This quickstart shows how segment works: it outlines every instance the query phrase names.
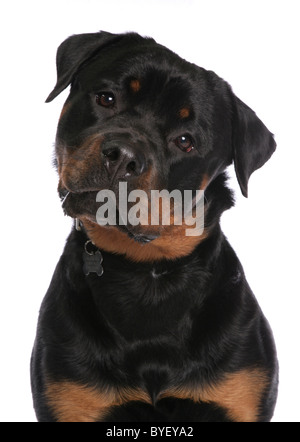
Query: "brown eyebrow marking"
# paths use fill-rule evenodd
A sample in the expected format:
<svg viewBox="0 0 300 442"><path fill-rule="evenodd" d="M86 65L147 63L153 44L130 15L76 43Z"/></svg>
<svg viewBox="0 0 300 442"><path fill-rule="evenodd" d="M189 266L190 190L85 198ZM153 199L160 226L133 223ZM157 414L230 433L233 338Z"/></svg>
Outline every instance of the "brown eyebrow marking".
<svg viewBox="0 0 300 442"><path fill-rule="evenodd" d="M189 117L190 115L190 109L187 107L182 108L179 112L179 115L181 119L184 119Z"/></svg>
<svg viewBox="0 0 300 442"><path fill-rule="evenodd" d="M141 84L139 80L137 79L133 79L132 81L131 79L130 86L131 90L135 93L139 92L141 88Z"/></svg>

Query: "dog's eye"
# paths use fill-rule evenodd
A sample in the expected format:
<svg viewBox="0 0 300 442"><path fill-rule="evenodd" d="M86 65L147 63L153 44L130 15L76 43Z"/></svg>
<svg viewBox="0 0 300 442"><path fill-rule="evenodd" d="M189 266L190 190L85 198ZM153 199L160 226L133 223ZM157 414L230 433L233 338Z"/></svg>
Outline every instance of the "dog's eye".
<svg viewBox="0 0 300 442"><path fill-rule="evenodd" d="M101 106L108 108L113 106L115 103L115 99L114 95L110 92L100 92L100 93L96 95L96 103Z"/></svg>
<svg viewBox="0 0 300 442"><path fill-rule="evenodd" d="M194 143L192 139L189 135L181 135L175 139L175 144L183 151L187 153L194 149Z"/></svg>

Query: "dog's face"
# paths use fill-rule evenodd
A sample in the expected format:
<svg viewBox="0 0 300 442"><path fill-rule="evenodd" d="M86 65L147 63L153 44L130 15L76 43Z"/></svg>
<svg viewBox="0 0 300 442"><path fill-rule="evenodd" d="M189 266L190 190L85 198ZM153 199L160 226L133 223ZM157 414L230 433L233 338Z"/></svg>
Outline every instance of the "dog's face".
<svg viewBox="0 0 300 442"><path fill-rule="evenodd" d="M234 161L237 175L243 194L247 196L247 183L252 172L263 165L275 150L273 137L256 115L233 94L229 85L212 72L205 70L187 62L153 40L143 38L135 34L114 35L102 32L69 37L59 48L57 58L58 80L56 87L46 101L50 101L71 83L71 91L62 111L58 127L56 146L56 159L59 176L59 192L63 196L68 194L65 204L65 211L72 217L87 218L94 223L97 209L96 196L101 189L111 190L118 196L119 182L126 182L128 193L137 188L149 194L151 190L203 190ZM130 230L133 235L147 234L152 239L162 234L159 226L150 226L146 228L132 226Z"/></svg>

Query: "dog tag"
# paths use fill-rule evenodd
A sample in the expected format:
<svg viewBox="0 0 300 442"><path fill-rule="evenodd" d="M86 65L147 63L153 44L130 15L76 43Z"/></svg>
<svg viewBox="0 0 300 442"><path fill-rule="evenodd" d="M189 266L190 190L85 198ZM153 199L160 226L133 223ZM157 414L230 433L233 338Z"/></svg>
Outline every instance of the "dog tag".
<svg viewBox="0 0 300 442"><path fill-rule="evenodd" d="M87 246L92 243L91 241L87 241L85 245L85 250L83 254L83 263L84 261L83 270L84 274L87 276L91 273L96 273L99 277L102 276L102 275L104 271L102 266L103 258L101 253L100 250L93 251L89 252Z"/></svg>

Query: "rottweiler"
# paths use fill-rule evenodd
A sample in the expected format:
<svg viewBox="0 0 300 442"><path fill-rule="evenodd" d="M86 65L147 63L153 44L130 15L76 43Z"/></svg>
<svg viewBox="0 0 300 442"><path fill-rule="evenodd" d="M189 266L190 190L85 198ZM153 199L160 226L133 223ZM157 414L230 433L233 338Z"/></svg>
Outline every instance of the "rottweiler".
<svg viewBox="0 0 300 442"><path fill-rule="evenodd" d="M33 400L38 422L266 422L271 420L276 402L278 385L278 364L272 332L246 280L242 265L219 227L221 214L234 205L234 195L227 185L226 168L233 163L242 194L247 198L249 177L271 157L276 147L273 135L251 109L235 96L229 84L214 73L186 61L151 38L145 38L135 33L115 34L100 32L70 36L59 46L57 54L57 84L46 101L50 102L71 84L70 92L59 118L55 147L55 164L59 178L58 191L65 213L74 219L74 226L56 268L49 288L41 306L31 364ZM150 208L158 213L158 223L126 223L120 214L120 205L125 201L117 194L121 183L127 189L126 198L131 191L138 190L149 196L152 190L184 193L192 191L192 215L196 210L196 195L202 195L203 227L197 234L187 234L187 222L176 223L174 202L169 205L170 223L162 223L165 207L160 203ZM101 190L116 195L115 223L98 222L97 212L109 199L98 200ZM137 209L128 198L128 211Z"/></svg>

